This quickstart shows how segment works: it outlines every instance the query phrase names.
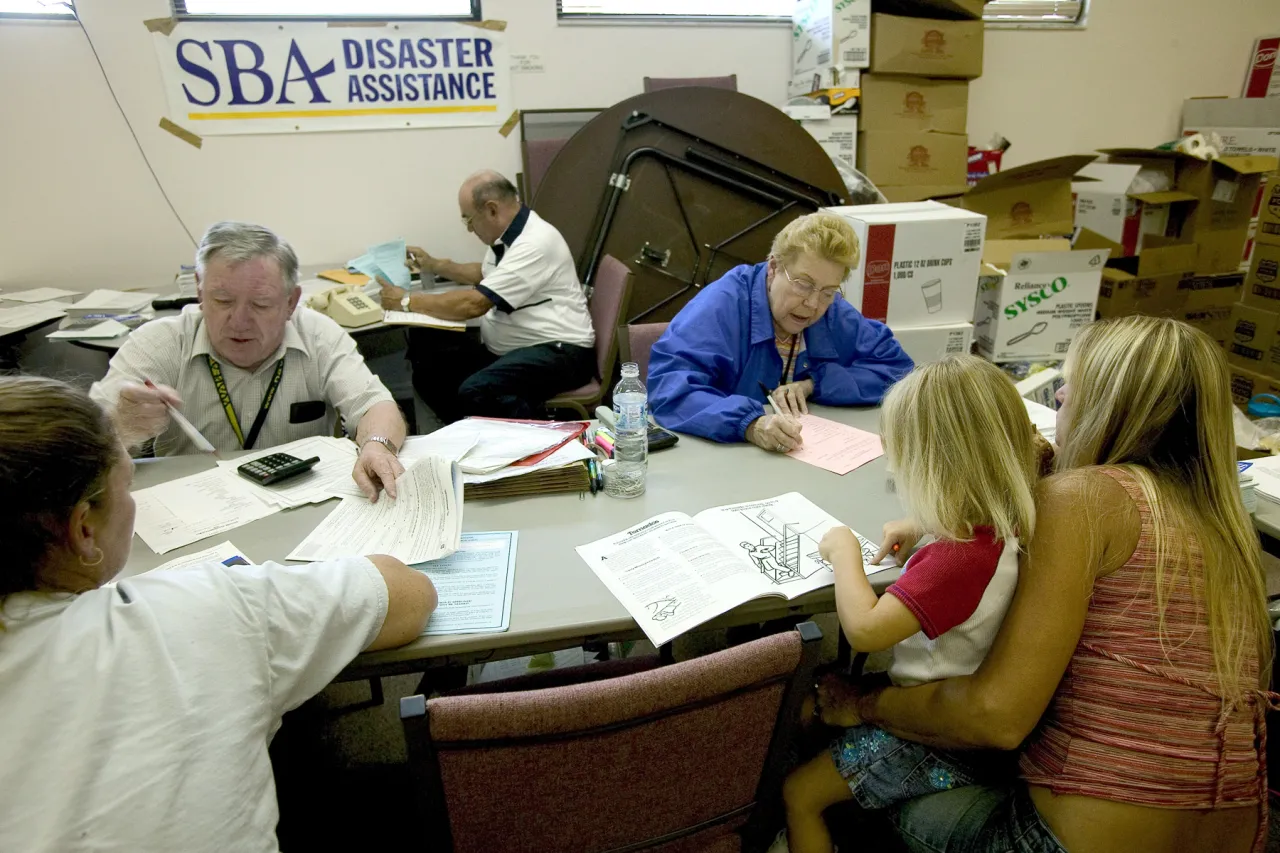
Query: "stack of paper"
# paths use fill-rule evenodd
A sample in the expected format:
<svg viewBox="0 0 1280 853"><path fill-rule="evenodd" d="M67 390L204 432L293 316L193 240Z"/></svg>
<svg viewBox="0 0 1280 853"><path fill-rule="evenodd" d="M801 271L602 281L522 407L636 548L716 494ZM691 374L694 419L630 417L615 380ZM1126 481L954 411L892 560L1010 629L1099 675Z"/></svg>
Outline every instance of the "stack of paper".
<svg viewBox="0 0 1280 853"><path fill-rule="evenodd" d="M489 474L562 444L566 441L566 435L557 428L540 425L475 418L470 418L447 426L425 438L434 442L457 446L470 443L470 448L459 459L460 469L465 474Z"/></svg>
<svg viewBox="0 0 1280 853"><path fill-rule="evenodd" d="M390 310L385 310L383 322L389 325L407 325L428 327L456 331L466 331L466 322L445 320L425 313Z"/></svg>
<svg viewBox="0 0 1280 853"><path fill-rule="evenodd" d="M114 319L108 318L92 324L85 328L73 327L64 328L47 335L51 339L111 339L130 332L130 327Z"/></svg>
<svg viewBox="0 0 1280 853"><path fill-rule="evenodd" d="M57 319L64 317L67 304L59 302L50 302L6 307L0 307L0 334L11 333Z"/></svg>
<svg viewBox="0 0 1280 853"><path fill-rule="evenodd" d="M56 300L64 300L76 296L78 292L56 288L44 287L10 293L6 293L2 297L4 301L27 303L49 302Z"/></svg>
<svg viewBox="0 0 1280 853"><path fill-rule="evenodd" d="M352 478L352 473L358 453L354 443L345 438L313 437L270 448L257 454L218 462L219 467L229 476L238 478L248 485L261 500L280 509L287 509L325 501L335 496L349 495L362 495ZM320 461L309 471L269 486L262 486L240 476L236 470L239 466L258 458L284 452L303 460L319 455Z"/></svg>
<svg viewBox="0 0 1280 853"><path fill-rule="evenodd" d="M135 531L158 555L277 513L281 508L260 498L257 489L246 480L219 468L214 469L133 492L136 505Z"/></svg>
<svg viewBox="0 0 1280 853"><path fill-rule="evenodd" d="M348 262L348 266L371 278L371 284L375 284L379 276L383 277L392 285L403 288L408 287L411 281L411 274L406 264L406 242L402 238L369 247L367 253Z"/></svg>
<svg viewBox="0 0 1280 853"><path fill-rule="evenodd" d="M1253 460L1250 466L1242 470L1242 474L1246 471L1254 480L1257 495L1276 502L1280 502L1280 456L1271 456Z"/></svg>
<svg viewBox="0 0 1280 853"><path fill-rule="evenodd" d="M154 293L134 293L103 289L93 291L75 303L67 312L70 316L82 316L93 313L109 313L129 314L141 311L150 307L151 303L159 295Z"/></svg>
<svg viewBox="0 0 1280 853"><path fill-rule="evenodd" d="M412 464L396 482L397 498L391 501L383 497L373 504L363 497L344 497L340 504L286 559L306 562L371 554L387 554L410 564L443 558L457 550L461 542L462 508L462 482L455 463L436 457L428 457Z"/></svg>
<svg viewBox="0 0 1280 853"><path fill-rule="evenodd" d="M1056 410L1023 397L1028 415L1033 424L1043 437L1052 444L1055 440L1057 414Z"/></svg>

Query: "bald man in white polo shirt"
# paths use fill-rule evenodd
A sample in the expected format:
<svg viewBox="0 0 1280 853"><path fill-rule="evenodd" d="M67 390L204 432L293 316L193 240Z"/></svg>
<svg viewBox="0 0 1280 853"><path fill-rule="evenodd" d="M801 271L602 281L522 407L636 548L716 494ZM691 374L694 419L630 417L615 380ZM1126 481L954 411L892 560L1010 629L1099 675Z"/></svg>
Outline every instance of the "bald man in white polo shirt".
<svg viewBox="0 0 1280 853"><path fill-rule="evenodd" d="M132 447L154 438L156 456L197 452L193 441L170 419L170 407L179 409L218 450L264 449L305 437L331 435L339 412L359 447L353 478L372 501L384 487L394 499L396 478L405 470L396 457L406 435L405 423L389 392L367 366L351 337L328 317L299 305L298 260L291 246L267 228L246 223L221 222L207 229L196 255L200 305L187 307L179 316L153 320L134 330L112 359L106 376L90 388L90 396L111 414L123 443Z"/></svg>
<svg viewBox="0 0 1280 853"><path fill-rule="evenodd" d="M480 340L468 334L417 328L409 330L414 389L446 424L470 415L518 418L543 418L545 400L588 383L595 374L594 330L569 247L558 231L520 201L515 188L503 175L485 170L469 177L460 188L458 202L464 225L489 247L482 263L461 264L432 257L416 246L409 249L410 259L425 275L436 274L472 287L443 294L409 293L382 280L382 304L387 309L415 311L450 320L481 318Z"/></svg>

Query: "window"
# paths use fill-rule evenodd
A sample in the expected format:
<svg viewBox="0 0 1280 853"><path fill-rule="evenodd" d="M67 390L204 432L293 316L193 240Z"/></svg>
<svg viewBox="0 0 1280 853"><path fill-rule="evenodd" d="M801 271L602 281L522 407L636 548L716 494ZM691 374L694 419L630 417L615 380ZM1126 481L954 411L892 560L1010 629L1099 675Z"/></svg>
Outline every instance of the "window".
<svg viewBox="0 0 1280 853"><path fill-rule="evenodd" d="M795 4L794 0L676 0L558 0L558 14L561 19L582 20L617 18L654 21L669 20L732 20L789 21ZM989 24L999 27L1044 26L1055 27L1074 27L1084 25L1089 0L990 0L985 9L984 20Z"/></svg>
<svg viewBox="0 0 1280 853"><path fill-rule="evenodd" d="M58 0L0 0L0 17L31 18L75 18L69 3Z"/></svg>
<svg viewBox="0 0 1280 853"><path fill-rule="evenodd" d="M383 20L392 19L453 19L480 20L480 0L172 0L174 14L179 17L214 19L226 17L244 19L260 18L273 19L288 18L311 19L362 18Z"/></svg>
<svg viewBox="0 0 1280 853"><path fill-rule="evenodd" d="M586 20L608 18L627 18L639 20L730 20L789 21L796 0L558 0L558 15L563 20Z"/></svg>
<svg viewBox="0 0 1280 853"><path fill-rule="evenodd" d="M990 0L986 6L983 17L987 24L999 27L1038 27L1076 28L1085 25L1089 0Z"/></svg>

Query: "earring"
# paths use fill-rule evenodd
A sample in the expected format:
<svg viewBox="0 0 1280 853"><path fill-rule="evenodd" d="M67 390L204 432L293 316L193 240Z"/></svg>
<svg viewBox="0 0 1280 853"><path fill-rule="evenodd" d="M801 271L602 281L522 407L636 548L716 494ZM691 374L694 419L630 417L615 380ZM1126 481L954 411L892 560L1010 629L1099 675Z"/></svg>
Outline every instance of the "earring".
<svg viewBox="0 0 1280 853"><path fill-rule="evenodd" d="M98 566L103 562L105 555L101 548L95 546L95 550L97 553L97 557L95 561L91 562L85 562L81 556L80 560L81 564L84 568L89 568Z"/></svg>

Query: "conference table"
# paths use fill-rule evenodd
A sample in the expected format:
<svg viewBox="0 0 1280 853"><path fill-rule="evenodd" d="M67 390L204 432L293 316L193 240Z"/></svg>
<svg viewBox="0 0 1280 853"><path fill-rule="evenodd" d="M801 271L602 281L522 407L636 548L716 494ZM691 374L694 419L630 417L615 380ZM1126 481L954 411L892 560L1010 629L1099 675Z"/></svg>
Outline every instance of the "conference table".
<svg viewBox="0 0 1280 853"><path fill-rule="evenodd" d="M592 643L643 638L636 622L576 553L575 546L606 537L662 512L681 511L691 515L707 508L797 492L876 543L886 522L902 517L901 505L889 481L883 456L843 476L746 444L718 444L682 434L676 447L650 455L646 494L635 499L615 499L602 494L562 494L465 502L462 529L475 532L515 530L519 532L509 631L498 633L425 636L399 648L361 654L337 679L356 680L508 658ZM280 561L338 504L335 500L285 511L160 556L135 536L132 554L121 576L134 575L226 539L235 543L253 562ZM834 611L833 588L827 587L788 601L777 596L753 600L703 625L699 631L762 622L791 615ZM216 464L210 456L198 455L139 461L133 488L138 489L206 470ZM841 409L812 406L811 413L877 433L880 409ZM899 576L895 568L869 576L880 592Z"/></svg>

